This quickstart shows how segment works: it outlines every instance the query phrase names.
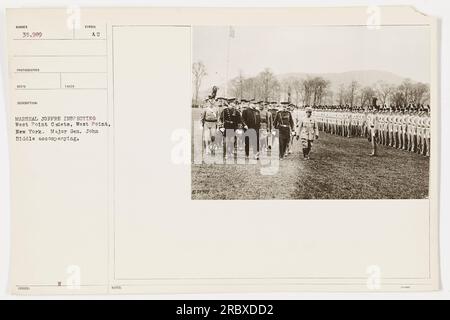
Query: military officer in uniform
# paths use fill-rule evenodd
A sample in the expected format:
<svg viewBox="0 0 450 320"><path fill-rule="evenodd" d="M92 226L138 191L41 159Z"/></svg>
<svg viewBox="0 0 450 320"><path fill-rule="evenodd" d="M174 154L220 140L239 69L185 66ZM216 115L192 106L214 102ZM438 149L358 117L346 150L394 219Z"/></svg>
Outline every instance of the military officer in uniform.
<svg viewBox="0 0 450 320"><path fill-rule="evenodd" d="M305 160L309 160L311 156L309 156L312 146L314 140L319 138L319 133L318 126L316 120L312 118L312 108L306 108L306 116L300 121L299 128L299 137L301 140L302 146L303 156Z"/></svg>
<svg viewBox="0 0 450 320"><path fill-rule="evenodd" d="M244 149L245 142L244 129L243 127L245 125L242 123L236 132L237 138L237 147L239 151L245 150ZM249 102L247 99L241 99L239 105L238 110L242 116L244 111L248 108Z"/></svg>
<svg viewBox="0 0 450 320"><path fill-rule="evenodd" d="M291 131L294 130L294 123L292 115L287 108L288 102L282 102L282 110L277 113L274 123L274 128L278 129L279 137L279 157L281 161L285 157L288 145L290 141Z"/></svg>
<svg viewBox="0 0 450 320"><path fill-rule="evenodd" d="M274 101L270 103L270 107L268 110L271 115L272 122L271 131L271 138L269 138L269 144L268 148L271 150L277 138L277 135L274 129L274 122L276 118L277 112L278 114L279 109L277 105L278 103L275 101Z"/></svg>
<svg viewBox="0 0 450 320"><path fill-rule="evenodd" d="M267 104L267 103L262 101L259 103L260 115L261 122L260 129L260 150L268 151L269 147L269 140L272 128L272 116L271 112L268 111Z"/></svg>
<svg viewBox="0 0 450 320"><path fill-rule="evenodd" d="M289 105L288 109L291 114L294 124L294 128L291 132L291 137L288 146L288 154L291 154L294 141L294 136L295 138L296 132L295 127L298 127L299 120L297 115L295 112L294 104L289 104Z"/></svg>
<svg viewBox="0 0 450 320"><path fill-rule="evenodd" d="M242 113L242 120L245 133L244 132L245 154L247 160L249 158L250 146L252 147L255 159L259 160L259 151L260 153L259 144L259 132L261 125L261 120L260 111L256 108L255 104L251 103L249 107L245 109Z"/></svg>
<svg viewBox="0 0 450 320"><path fill-rule="evenodd" d="M223 109L220 115L220 121L221 131L223 131L224 140L223 141L223 154L225 159L227 159L237 155L237 142L236 131L242 123L241 113L237 110L235 102L235 98L229 98L228 101L229 105Z"/></svg>
<svg viewBox="0 0 450 320"><path fill-rule="evenodd" d="M203 150L207 149L206 150L206 154L214 154L216 147L215 142L216 134L218 119L218 114L217 109L215 106L215 102L213 98L209 98L206 102L204 109L201 114L201 123L203 130Z"/></svg>

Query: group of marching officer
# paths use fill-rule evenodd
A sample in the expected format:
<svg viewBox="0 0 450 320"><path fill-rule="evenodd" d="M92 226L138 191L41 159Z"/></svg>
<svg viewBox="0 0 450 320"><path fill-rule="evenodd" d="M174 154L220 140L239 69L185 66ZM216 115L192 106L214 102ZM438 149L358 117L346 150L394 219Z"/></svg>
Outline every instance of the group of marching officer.
<svg viewBox="0 0 450 320"><path fill-rule="evenodd" d="M203 151L207 154L214 154L219 146L223 145L223 155L225 159L236 157L238 150L245 149L245 158L249 158L251 148L255 159L259 159L261 151L270 151L278 140L279 154L280 161L292 153L292 145L295 139L301 139L303 156L306 160L310 159L310 154L314 140L319 139L319 131L346 137L367 137L372 144L372 156L377 155L377 144L417 153L426 156L430 156L430 106L419 105L397 106L380 106L374 105L367 108L343 106L303 106L299 108L289 102L270 102L231 98L209 97L205 101L201 115Z"/></svg>
<svg viewBox="0 0 450 320"><path fill-rule="evenodd" d="M368 137L372 145L372 151L371 155L377 155L377 144L417 153L426 156L430 155L431 122L429 105L421 105L411 104L407 106L381 106L373 105L366 109L360 107L338 106L319 106L315 108L315 114L320 130L332 134L339 135L345 137Z"/></svg>
<svg viewBox="0 0 450 320"><path fill-rule="evenodd" d="M304 159L308 159L314 141L319 135L319 128L316 120L312 116L312 108L306 108L305 116L301 119L300 114L293 104L286 102L271 102L248 100L244 99L238 100L234 98L220 98L206 98L201 116L203 148L206 154L214 154L220 144L223 144L223 155L225 159L236 157L238 150L245 149L245 156L247 160L250 156L250 149L252 149L254 158L259 159L261 152L270 152L278 140L279 160L283 159L292 153L292 145L295 139L301 139Z"/></svg>

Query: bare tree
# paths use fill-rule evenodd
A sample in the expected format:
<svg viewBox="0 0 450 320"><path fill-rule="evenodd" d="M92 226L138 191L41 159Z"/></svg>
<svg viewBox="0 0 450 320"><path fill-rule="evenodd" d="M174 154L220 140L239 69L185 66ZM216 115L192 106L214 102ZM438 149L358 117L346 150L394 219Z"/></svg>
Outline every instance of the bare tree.
<svg viewBox="0 0 450 320"><path fill-rule="evenodd" d="M276 101L280 101L282 98L281 91L281 85L278 80L275 84L274 82L274 86L273 88L274 92L271 97L272 100Z"/></svg>
<svg viewBox="0 0 450 320"><path fill-rule="evenodd" d="M279 101L281 100L290 101L296 104L313 105L332 104L336 102L340 105L347 104L352 107L358 104L364 107L371 104L374 97L382 104L394 104L398 106L410 103L420 104L429 102L430 96L430 89L428 84L420 83L414 83L407 79L402 82L398 87L381 80L372 85L360 88L360 84L356 81L352 81L347 85L342 84L338 87L336 92L331 91L331 82L319 76L313 77L307 75L304 80L294 76L284 78L280 82L270 69L265 69L256 76L252 77L246 78L241 70L238 76L230 81L228 85L229 91L227 94L232 94L239 99L251 99L267 101ZM195 84L195 101L198 97L198 89L200 86L202 77L206 76L206 70L203 64L200 62L195 64L193 68Z"/></svg>
<svg viewBox="0 0 450 320"><path fill-rule="evenodd" d="M380 81L376 83L375 87L376 95L378 99L382 105L387 104L390 96L395 89L395 87L383 81Z"/></svg>
<svg viewBox="0 0 450 320"><path fill-rule="evenodd" d="M349 107L353 107L354 103L356 99L357 91L359 87L359 85L357 81L353 80L348 87L347 93L347 97L346 102L347 103L351 106Z"/></svg>
<svg viewBox="0 0 450 320"><path fill-rule="evenodd" d="M326 101L325 104L328 105L333 105L334 97L334 92L332 90L328 89L326 91L325 97Z"/></svg>
<svg viewBox="0 0 450 320"><path fill-rule="evenodd" d="M366 86L360 90L360 105L363 107L370 106L372 99L376 94L375 90L371 87L370 86Z"/></svg>
<svg viewBox="0 0 450 320"><path fill-rule="evenodd" d="M294 80L291 78L286 78L282 80L280 84L281 89L284 96L283 98L286 102L287 101L290 99L290 94L292 94L292 90L294 86L293 83Z"/></svg>
<svg viewBox="0 0 450 320"><path fill-rule="evenodd" d="M403 95L401 91L398 90L398 88L396 88L391 92L390 99L391 103L396 106L399 107L403 105L404 101Z"/></svg>
<svg viewBox="0 0 450 320"><path fill-rule="evenodd" d="M415 104L427 103L429 100L429 93L430 95L429 87L427 84L421 83L419 82L412 85L411 96L411 102Z"/></svg>
<svg viewBox="0 0 450 320"><path fill-rule="evenodd" d="M322 104L322 100L327 96L330 82L321 77L316 77L312 78L308 76L305 80L302 81L302 89L301 91L303 95L304 105L318 105Z"/></svg>
<svg viewBox="0 0 450 320"><path fill-rule="evenodd" d="M400 85L397 90L401 93L402 99L402 103L403 105L407 105L411 102L413 86L410 79L405 79Z"/></svg>
<svg viewBox="0 0 450 320"><path fill-rule="evenodd" d="M277 79L274 74L270 71L271 70L267 68L257 76L260 87L259 98L263 100L264 101L268 101L275 96L275 89L279 84Z"/></svg>
<svg viewBox="0 0 450 320"><path fill-rule="evenodd" d="M338 97L338 104L341 105L345 104L346 94L346 92L344 84L342 84L339 86Z"/></svg>
<svg viewBox="0 0 450 320"><path fill-rule="evenodd" d="M256 99L259 93L259 87L257 79L253 77L254 78L249 78L244 81L244 94L243 96L248 99Z"/></svg>
<svg viewBox="0 0 450 320"><path fill-rule="evenodd" d="M306 105L310 105L311 103L311 99L313 91L313 79L311 79L308 75L306 79L302 81L303 86L304 98L304 104Z"/></svg>
<svg viewBox="0 0 450 320"><path fill-rule="evenodd" d="M206 66L202 63L204 62L198 61L200 62L193 63L193 67L192 67L194 87L195 92L194 99L194 105L198 106L198 99L199 91L203 77L207 75L206 68Z"/></svg>
<svg viewBox="0 0 450 320"><path fill-rule="evenodd" d="M243 99L244 95L245 87L245 79L243 75L242 71L240 71L238 77L235 78L230 81L230 93L240 100Z"/></svg>
<svg viewBox="0 0 450 320"><path fill-rule="evenodd" d="M298 105L300 104L300 101L304 99L304 92L303 81L297 78L293 80L292 84L295 95L295 104ZM304 100L303 103L304 105Z"/></svg>
<svg viewBox="0 0 450 320"><path fill-rule="evenodd" d="M321 77L315 77L313 80L313 91L314 95L313 104L316 105L321 105L323 99L327 93L327 90L330 82Z"/></svg>

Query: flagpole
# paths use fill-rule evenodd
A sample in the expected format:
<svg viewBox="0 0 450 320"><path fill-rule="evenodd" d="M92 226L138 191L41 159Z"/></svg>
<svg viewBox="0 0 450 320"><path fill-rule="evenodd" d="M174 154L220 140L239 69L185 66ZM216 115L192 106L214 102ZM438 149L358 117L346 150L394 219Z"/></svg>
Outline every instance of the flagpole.
<svg viewBox="0 0 450 320"><path fill-rule="evenodd" d="M228 96L228 89L229 71L229 61L230 49L231 31L231 26L230 26L228 31L227 42L227 48L226 73L226 77L225 92L225 96Z"/></svg>

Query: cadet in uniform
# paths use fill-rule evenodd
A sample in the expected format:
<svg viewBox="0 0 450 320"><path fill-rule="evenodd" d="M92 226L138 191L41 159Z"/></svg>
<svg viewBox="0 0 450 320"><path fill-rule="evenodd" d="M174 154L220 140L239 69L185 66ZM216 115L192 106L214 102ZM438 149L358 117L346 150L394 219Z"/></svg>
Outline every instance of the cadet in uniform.
<svg viewBox="0 0 450 320"><path fill-rule="evenodd" d="M410 121L410 105L405 108L404 120L404 128L405 142L405 146L404 150L409 151L409 147L410 141L409 137Z"/></svg>
<svg viewBox="0 0 450 320"><path fill-rule="evenodd" d="M392 135L391 145L389 146L396 148L397 146L397 133L398 129L397 120L397 111L396 106L391 106L392 110L391 117Z"/></svg>
<svg viewBox="0 0 450 320"><path fill-rule="evenodd" d="M413 117L413 124L415 128L414 150L413 152L418 153L420 152L420 134L421 134L419 126L420 127L421 110L420 105L418 105L416 107L415 113Z"/></svg>
<svg viewBox="0 0 450 320"><path fill-rule="evenodd" d="M387 106L385 105L383 105L383 110L384 126L383 133L384 137L384 141L383 145L388 146L389 146L389 110Z"/></svg>
<svg viewBox="0 0 450 320"><path fill-rule="evenodd" d="M417 133L417 153L419 154L423 154L425 132L424 128L425 110L423 107L421 107L418 114L416 119Z"/></svg>
<svg viewBox="0 0 450 320"><path fill-rule="evenodd" d="M404 106L401 111L401 113L399 117L400 123L399 132L400 130L400 141L401 145L399 148L399 149L406 150L407 145L406 140L407 135L406 130L407 126L406 121L406 115L407 117L406 113L405 115L406 107Z"/></svg>
<svg viewBox="0 0 450 320"><path fill-rule="evenodd" d="M345 127L345 131L344 136L348 137L349 139L351 136L351 128L352 114L349 108L347 108L344 114Z"/></svg>
<svg viewBox="0 0 450 320"><path fill-rule="evenodd" d="M343 127L342 110L343 109L338 109L336 115L337 121L338 135L343 136L344 136Z"/></svg>
<svg viewBox="0 0 450 320"><path fill-rule="evenodd" d="M369 139L371 143L372 149L370 156L376 156L377 154L377 138L378 120L378 116L376 111L375 106L371 108L371 109L367 115L367 121L369 133Z"/></svg>
<svg viewBox="0 0 450 320"><path fill-rule="evenodd" d="M363 112L362 121L362 136L366 138L368 137L370 132L369 123L367 117L369 114L369 113L368 109L364 108Z"/></svg>
<svg viewBox="0 0 450 320"><path fill-rule="evenodd" d="M360 136L364 138L366 135L365 129L367 124L366 123L366 114L367 114L365 109L361 107L359 113L358 125L360 132Z"/></svg>
<svg viewBox="0 0 450 320"><path fill-rule="evenodd" d="M387 116L387 123L388 141L388 145L389 147L393 147L393 132L394 134L393 125L393 120L394 116L393 115L393 111L392 107L390 107Z"/></svg>
<svg viewBox="0 0 450 320"><path fill-rule="evenodd" d="M389 146L390 140L390 133L389 129L390 125L390 110L386 105L384 108L384 119L385 123L384 128L385 141L384 145L387 146Z"/></svg>
<svg viewBox="0 0 450 320"><path fill-rule="evenodd" d="M358 121L359 113L356 111L359 111L355 108L351 113L350 130L350 136L358 136Z"/></svg>
<svg viewBox="0 0 450 320"><path fill-rule="evenodd" d="M400 148L400 125L400 111L398 107L396 107L393 117L393 135L394 133L393 140L393 147L396 148Z"/></svg>
<svg viewBox="0 0 450 320"><path fill-rule="evenodd" d="M285 156L290 139L291 135L291 130L294 130L294 124L293 119L291 114L287 108L288 102L282 102L283 109L277 113L274 123L274 128L278 129L279 137L279 157L281 161Z"/></svg>
<svg viewBox="0 0 450 320"><path fill-rule="evenodd" d="M380 144L383 145L385 144L385 123L386 125L384 111L382 108L381 111L378 116L379 122L379 132Z"/></svg>
<svg viewBox="0 0 450 320"><path fill-rule="evenodd" d="M430 110L428 105L425 110L424 125L424 151L422 154L425 156L430 156L430 150L431 146L430 142L431 134L431 119L429 114Z"/></svg>
<svg viewBox="0 0 450 320"><path fill-rule="evenodd" d="M408 113L406 117L407 131L407 151L412 152L416 151L415 150L415 143L414 143L416 132L416 128L414 123L414 119L415 113L413 108L410 104L410 108L408 109Z"/></svg>

